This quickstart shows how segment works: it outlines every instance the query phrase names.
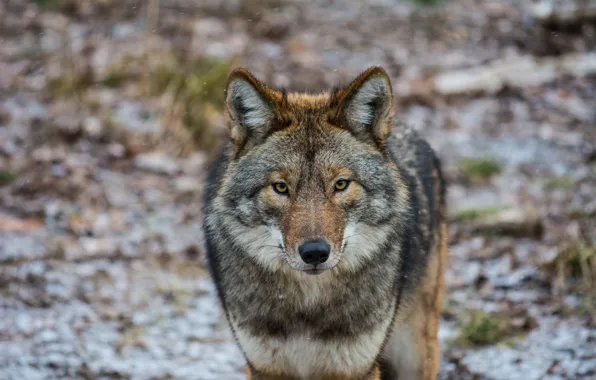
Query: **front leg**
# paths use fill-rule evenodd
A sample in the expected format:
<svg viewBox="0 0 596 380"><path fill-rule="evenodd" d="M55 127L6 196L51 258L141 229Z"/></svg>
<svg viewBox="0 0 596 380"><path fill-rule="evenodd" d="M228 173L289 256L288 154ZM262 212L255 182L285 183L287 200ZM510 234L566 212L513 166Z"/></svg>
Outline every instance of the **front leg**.
<svg viewBox="0 0 596 380"><path fill-rule="evenodd" d="M255 371L248 366L246 366L246 370L247 380L297 380L299 379L291 376L287 376L271 375L260 374ZM354 378L354 380L381 380L381 374L379 366L375 364L375 366L368 374L363 377L358 378ZM329 376L325 376L320 378L320 380L349 380L344 376L331 375Z"/></svg>
<svg viewBox="0 0 596 380"><path fill-rule="evenodd" d="M382 379L379 365L375 365L375 366L369 374L366 380L380 380Z"/></svg>
<svg viewBox="0 0 596 380"><path fill-rule="evenodd" d="M297 380L299 379L289 376L285 376L266 374L260 373L253 369L251 367L247 365L246 368L247 380Z"/></svg>

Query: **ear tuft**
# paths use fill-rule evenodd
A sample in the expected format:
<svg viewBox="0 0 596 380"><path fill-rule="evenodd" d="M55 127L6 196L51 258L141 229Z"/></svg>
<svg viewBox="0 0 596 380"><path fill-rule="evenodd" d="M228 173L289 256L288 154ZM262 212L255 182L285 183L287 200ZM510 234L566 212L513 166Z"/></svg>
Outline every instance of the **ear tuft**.
<svg viewBox="0 0 596 380"><path fill-rule="evenodd" d="M276 117L275 111L267 93L268 89L246 70L242 69L236 69L230 75L226 91L226 106L229 118L229 130L231 138L237 146L242 146L251 139L255 143L265 137L270 129Z"/></svg>
<svg viewBox="0 0 596 380"><path fill-rule="evenodd" d="M385 79L379 76L376 76L364 82L358 90L353 95L346 110L348 119L352 122L369 128L372 127L378 112L386 103L389 91L389 87Z"/></svg>
<svg viewBox="0 0 596 380"><path fill-rule="evenodd" d="M383 142L390 133L392 126L392 93L391 84L388 76L382 68L378 67L372 67L359 76L346 88L338 93L339 107L338 111L339 121L349 130L356 135L366 140L373 139L375 143Z"/></svg>

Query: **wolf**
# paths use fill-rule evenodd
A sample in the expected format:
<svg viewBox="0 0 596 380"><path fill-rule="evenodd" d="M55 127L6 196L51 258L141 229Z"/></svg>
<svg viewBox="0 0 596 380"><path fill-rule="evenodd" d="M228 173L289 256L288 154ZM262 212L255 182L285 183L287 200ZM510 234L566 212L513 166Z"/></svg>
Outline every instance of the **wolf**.
<svg viewBox="0 0 596 380"><path fill-rule="evenodd" d="M257 380L298 380L367 379L429 380L436 378L439 362L438 324L443 292L443 271L447 246L445 187L439 160L431 147L415 131L394 120L392 87L388 75L381 67L370 67L346 86L317 94L288 92L270 88L245 69L236 69L230 74L226 89L225 108L229 139L210 168L204 198L204 231L209 269L229 325L246 361L247 378Z"/></svg>

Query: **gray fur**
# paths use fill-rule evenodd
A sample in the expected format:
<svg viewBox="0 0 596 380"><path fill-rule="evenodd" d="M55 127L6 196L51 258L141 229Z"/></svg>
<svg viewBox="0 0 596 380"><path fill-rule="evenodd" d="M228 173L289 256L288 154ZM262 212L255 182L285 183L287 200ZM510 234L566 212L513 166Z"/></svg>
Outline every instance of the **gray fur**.
<svg viewBox="0 0 596 380"><path fill-rule="evenodd" d="M428 145L405 126L396 124L387 140L386 149L374 149L355 134L333 128L321 128L317 116L305 116L291 133L275 132L239 157L234 156L234 145L228 145L212 169L205 201L205 227L210 268L228 319L257 337L289 338L295 336L314 336L321 340L346 340L375 330L399 311L404 293L413 290L420 281L440 215L441 200L434 199L437 188L443 189L438 161ZM311 201L324 193L321 169L334 166L348 167L356 176L352 179L363 187L364 195L342 209L343 218L352 223L357 223L388 231L376 239L372 235L373 252L361 261L357 269L342 267L342 260L331 270L325 297L312 301L307 287L303 286L304 275L288 266L275 270L264 266L248 252L246 246L238 243L238 232L261 226L278 227L284 215L277 209L267 205L262 196L262 189L269 185L269 173L282 170L295 173L295 201ZM438 184L432 175L433 171L439 171ZM284 247L279 246L279 256L283 256ZM307 281L317 281L315 276Z"/></svg>

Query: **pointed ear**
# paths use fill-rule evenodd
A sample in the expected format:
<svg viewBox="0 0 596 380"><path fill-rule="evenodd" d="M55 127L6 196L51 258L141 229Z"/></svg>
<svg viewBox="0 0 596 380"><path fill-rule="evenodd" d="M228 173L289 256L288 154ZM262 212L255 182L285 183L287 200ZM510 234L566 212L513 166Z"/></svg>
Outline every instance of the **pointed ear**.
<svg viewBox="0 0 596 380"><path fill-rule="evenodd" d="M261 142L273 129L279 120L277 116L276 98L278 94L274 91L269 89L255 78L251 73L243 69L236 69L230 74L226 90L226 110L228 118L228 124L229 134L232 140L239 150L245 148L249 148Z"/></svg>
<svg viewBox="0 0 596 380"><path fill-rule="evenodd" d="M392 110L393 104L391 83L387 74L381 67L371 67L359 76L349 85L335 94L338 103L334 121L364 141L372 141L378 145L383 145L391 130L393 123L393 114Z"/></svg>

